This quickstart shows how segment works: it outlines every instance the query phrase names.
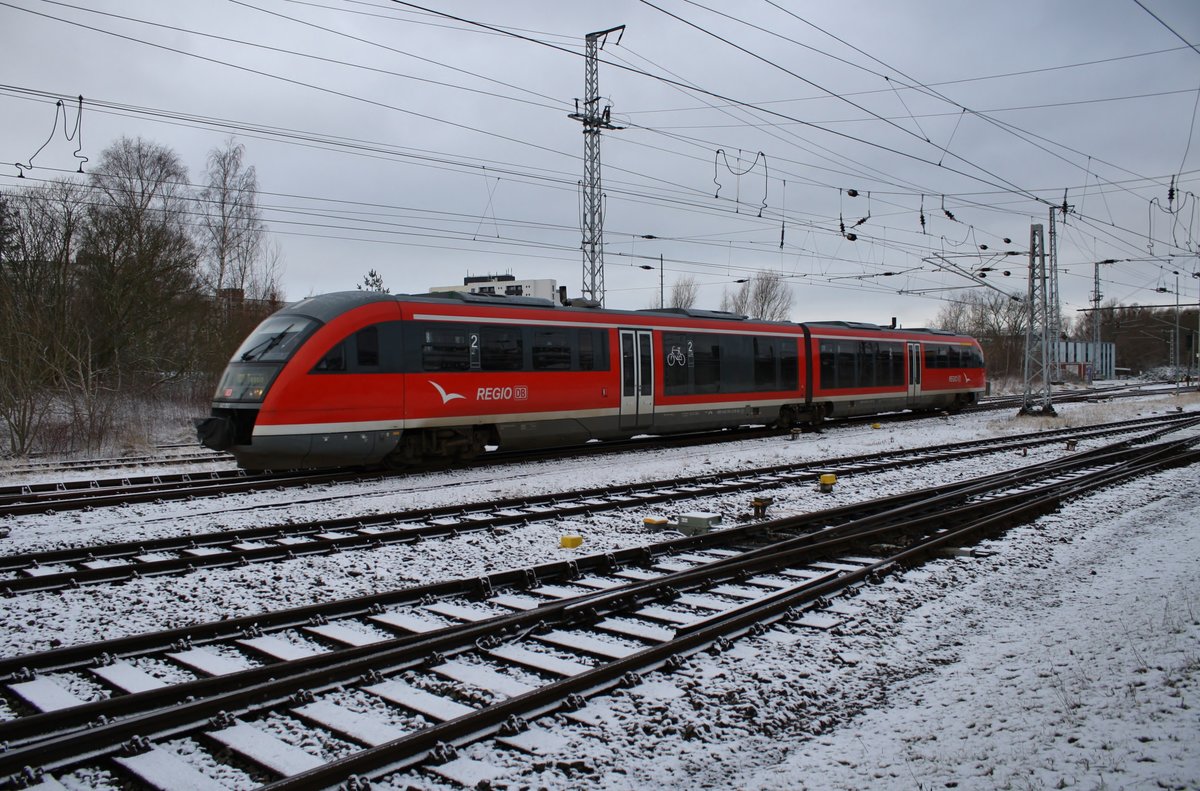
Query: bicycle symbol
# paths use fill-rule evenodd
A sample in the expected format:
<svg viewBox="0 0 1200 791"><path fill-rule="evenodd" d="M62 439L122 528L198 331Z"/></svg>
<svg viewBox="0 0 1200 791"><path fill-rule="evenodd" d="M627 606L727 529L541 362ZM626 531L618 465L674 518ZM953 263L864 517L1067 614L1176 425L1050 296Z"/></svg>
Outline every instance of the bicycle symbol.
<svg viewBox="0 0 1200 791"><path fill-rule="evenodd" d="M667 363L669 366L678 365L682 366L686 364L686 359L681 349L677 346L673 346L668 354L666 358Z"/></svg>

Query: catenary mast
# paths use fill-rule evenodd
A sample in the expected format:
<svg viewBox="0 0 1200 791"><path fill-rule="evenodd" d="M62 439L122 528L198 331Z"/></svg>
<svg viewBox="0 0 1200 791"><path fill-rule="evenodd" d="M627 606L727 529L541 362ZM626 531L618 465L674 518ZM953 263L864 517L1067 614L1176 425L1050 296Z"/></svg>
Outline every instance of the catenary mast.
<svg viewBox="0 0 1200 791"><path fill-rule="evenodd" d="M605 296L603 241L603 196L601 179L600 136L602 129L621 129L609 121L611 107L601 109L598 80L598 52L609 34L618 33L618 42L625 25L587 34L585 58L585 96L581 110L577 99L576 111L568 116L583 123L584 145L584 175L582 183L582 229L583 275L582 296L603 305Z"/></svg>

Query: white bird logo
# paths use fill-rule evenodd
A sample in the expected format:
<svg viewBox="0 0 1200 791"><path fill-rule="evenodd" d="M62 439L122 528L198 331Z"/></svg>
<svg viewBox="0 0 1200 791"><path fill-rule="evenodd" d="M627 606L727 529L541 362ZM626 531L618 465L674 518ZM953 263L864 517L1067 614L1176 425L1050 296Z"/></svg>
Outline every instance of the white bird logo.
<svg viewBox="0 0 1200 791"><path fill-rule="evenodd" d="M445 404L454 399L464 399L465 396L455 393L449 393L441 386L432 380L427 380L438 392L441 397L443 404Z"/></svg>

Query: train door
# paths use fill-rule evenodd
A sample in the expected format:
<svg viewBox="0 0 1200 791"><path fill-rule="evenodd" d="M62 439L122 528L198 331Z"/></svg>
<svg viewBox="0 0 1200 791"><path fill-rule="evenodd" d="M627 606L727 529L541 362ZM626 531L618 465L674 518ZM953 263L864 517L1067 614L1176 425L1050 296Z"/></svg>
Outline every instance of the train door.
<svg viewBox="0 0 1200 791"><path fill-rule="evenodd" d="M908 394L909 406L915 406L917 398L921 393L922 371L922 363L921 344L917 342L909 342L907 346L908 350Z"/></svg>
<svg viewBox="0 0 1200 791"><path fill-rule="evenodd" d="M619 330L621 354L621 376L620 427L624 429L633 428L649 428L653 420L654 398L652 355L652 332L643 330L623 330Z"/></svg>

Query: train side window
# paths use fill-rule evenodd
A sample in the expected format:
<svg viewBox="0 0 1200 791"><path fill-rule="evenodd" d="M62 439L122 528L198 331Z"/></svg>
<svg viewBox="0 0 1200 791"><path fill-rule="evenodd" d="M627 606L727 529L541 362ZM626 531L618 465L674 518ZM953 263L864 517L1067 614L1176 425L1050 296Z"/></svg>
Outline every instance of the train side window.
<svg viewBox="0 0 1200 791"><path fill-rule="evenodd" d="M713 393L721 391L721 380L722 366L720 336L710 335L695 335L692 340L692 351L694 358L694 393Z"/></svg>
<svg viewBox="0 0 1200 791"><path fill-rule="evenodd" d="M384 321L375 326L378 331L378 346L379 364L378 371L382 373L399 373L405 370L403 362L404 350L404 321Z"/></svg>
<svg viewBox="0 0 1200 791"><path fill-rule="evenodd" d="M819 352L820 362L820 382L823 388L834 388L839 386L837 375L837 341L822 340L820 344Z"/></svg>
<svg viewBox="0 0 1200 791"><path fill-rule="evenodd" d="M594 371L607 371L611 367L608 355L608 331L596 329L579 329L577 341L578 348L579 370Z"/></svg>
<svg viewBox="0 0 1200 791"><path fill-rule="evenodd" d="M879 385L878 373L877 369L878 343L873 341L863 341L859 343L858 365L859 387L875 387Z"/></svg>
<svg viewBox="0 0 1200 791"><path fill-rule="evenodd" d="M524 370L524 347L521 327L485 326L480 329L480 365L483 370L494 371Z"/></svg>
<svg viewBox="0 0 1200 791"><path fill-rule="evenodd" d="M847 388L859 386L857 363L858 341L837 341L836 365L837 369L836 379L839 387Z"/></svg>
<svg viewBox="0 0 1200 791"><path fill-rule="evenodd" d="M378 368L380 363L379 346L379 331L377 326L372 325L364 328L356 333L355 338L357 357L357 365L361 368Z"/></svg>
<svg viewBox="0 0 1200 791"><path fill-rule="evenodd" d="M930 344L926 346L925 357L925 367L928 369L944 369L950 367L949 355L950 351L950 347L945 344Z"/></svg>
<svg viewBox="0 0 1200 791"><path fill-rule="evenodd" d="M620 338L622 361L622 397L630 397L635 395L636 380L634 334L630 332L621 334Z"/></svg>
<svg viewBox="0 0 1200 791"><path fill-rule="evenodd" d="M597 355L595 342L596 338L596 330L580 329L577 334L578 369L585 371L596 370Z"/></svg>
<svg viewBox="0 0 1200 791"><path fill-rule="evenodd" d="M318 372L341 372L346 370L346 357L345 348L346 342L343 340L332 347L317 363L314 367L313 371Z"/></svg>
<svg viewBox="0 0 1200 791"><path fill-rule="evenodd" d="M780 346L780 389L787 390L796 390L799 386L799 374L798 355L796 341L791 338L781 339Z"/></svg>
<svg viewBox="0 0 1200 791"><path fill-rule="evenodd" d="M426 326L422 332L421 355L421 369L425 371L462 371L469 370L470 360L469 334L465 326Z"/></svg>
<svg viewBox="0 0 1200 791"><path fill-rule="evenodd" d="M638 339L640 375L640 396L649 396L653 394L653 382L654 378L652 358L652 345L651 332L638 332Z"/></svg>
<svg viewBox="0 0 1200 791"><path fill-rule="evenodd" d="M571 351L568 338L568 331L564 329L554 329L550 330L537 329L533 330L532 348L532 365L534 370L571 370Z"/></svg>
<svg viewBox="0 0 1200 791"><path fill-rule="evenodd" d="M904 360L905 348L903 344L886 342L880 342L878 346L876 369L876 381L878 386L901 386L905 384L904 369Z"/></svg>
<svg viewBox="0 0 1200 791"><path fill-rule="evenodd" d="M686 335L678 333L662 333L663 386L665 394L684 394L690 392L691 382L690 373L694 366L694 357L692 353L690 339Z"/></svg>
<svg viewBox="0 0 1200 791"><path fill-rule="evenodd" d="M754 371L754 386L756 390L775 390L777 386L777 378L776 339L769 337L756 337L752 338L753 353L754 359L753 365Z"/></svg>

